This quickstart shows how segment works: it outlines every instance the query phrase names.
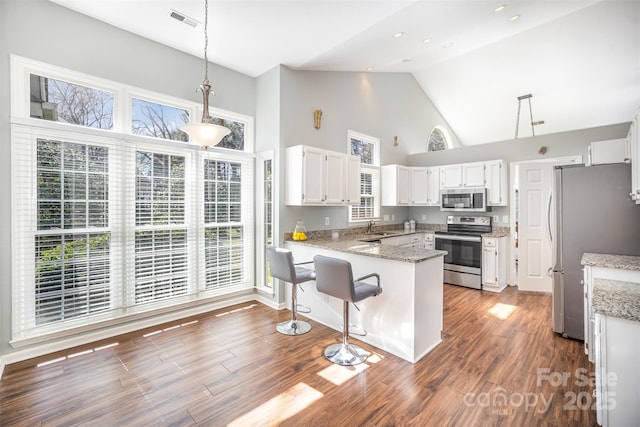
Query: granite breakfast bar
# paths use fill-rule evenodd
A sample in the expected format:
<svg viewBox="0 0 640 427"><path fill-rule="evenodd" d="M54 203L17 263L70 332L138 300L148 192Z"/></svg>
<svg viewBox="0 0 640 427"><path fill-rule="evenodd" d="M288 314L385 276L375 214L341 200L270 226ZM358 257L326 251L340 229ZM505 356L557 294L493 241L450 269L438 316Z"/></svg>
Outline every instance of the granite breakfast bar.
<svg viewBox="0 0 640 427"><path fill-rule="evenodd" d="M443 257L446 251L381 245L364 241L368 236L348 236L337 239L324 238L301 241L286 241L286 247L292 251L296 262L309 261L317 254L348 260L352 265L354 279L373 272L380 274L383 293L358 303L358 309L350 307L350 322L367 331L366 336L353 337L413 363L419 360L441 342L441 334L443 326ZM312 281L303 286L304 292L298 292L298 302L311 308L311 312L303 315L340 332L342 323L342 301L317 292Z"/></svg>

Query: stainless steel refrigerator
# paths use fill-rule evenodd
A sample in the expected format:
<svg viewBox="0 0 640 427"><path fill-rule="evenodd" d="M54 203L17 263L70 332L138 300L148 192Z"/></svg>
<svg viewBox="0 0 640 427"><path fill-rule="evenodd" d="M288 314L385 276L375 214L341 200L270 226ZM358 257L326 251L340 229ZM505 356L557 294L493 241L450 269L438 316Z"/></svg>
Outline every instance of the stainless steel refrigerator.
<svg viewBox="0 0 640 427"><path fill-rule="evenodd" d="M552 233L553 263L553 330L569 338L584 340L584 294L581 258L585 252L624 255L640 255L640 207L630 199L631 185L631 169L629 164L620 163L588 166L581 165L561 166L555 168L552 199L556 209L549 214L555 214Z"/></svg>

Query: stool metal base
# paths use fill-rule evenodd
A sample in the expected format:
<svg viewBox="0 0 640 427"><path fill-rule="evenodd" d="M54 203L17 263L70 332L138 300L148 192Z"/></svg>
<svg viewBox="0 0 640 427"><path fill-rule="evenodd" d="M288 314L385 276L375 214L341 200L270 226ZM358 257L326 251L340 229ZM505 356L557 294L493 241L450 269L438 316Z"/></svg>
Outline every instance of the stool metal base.
<svg viewBox="0 0 640 427"><path fill-rule="evenodd" d="M301 335L306 333L311 330L311 325L307 322L299 320L288 320L280 323L276 326L276 330L280 333L287 335Z"/></svg>
<svg viewBox="0 0 640 427"><path fill-rule="evenodd" d="M330 361L337 364L345 366L352 366L363 362L368 358L369 353L359 346L351 344L339 343L341 344L333 344L327 347L324 352L325 357Z"/></svg>

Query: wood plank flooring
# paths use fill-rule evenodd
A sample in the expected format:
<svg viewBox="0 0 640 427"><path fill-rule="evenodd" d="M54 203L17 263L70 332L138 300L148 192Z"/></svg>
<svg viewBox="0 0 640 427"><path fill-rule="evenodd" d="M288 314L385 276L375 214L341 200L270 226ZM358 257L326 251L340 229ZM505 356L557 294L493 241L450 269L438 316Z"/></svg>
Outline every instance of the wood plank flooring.
<svg viewBox="0 0 640 427"><path fill-rule="evenodd" d="M415 365L359 341L372 355L366 363L350 368L331 364L321 355L324 347L340 340L340 334L311 320L312 332L294 338L277 333L274 326L291 315L287 310L275 311L259 303L243 304L185 320L6 367L0 386L0 426L126 425L131 426L267 426L271 425L294 426L596 426L591 382L583 379L594 371L584 354L582 343L561 338L551 331L551 296L523 293L508 287L501 295L446 285L443 342ZM40 367L35 364L60 359Z"/></svg>

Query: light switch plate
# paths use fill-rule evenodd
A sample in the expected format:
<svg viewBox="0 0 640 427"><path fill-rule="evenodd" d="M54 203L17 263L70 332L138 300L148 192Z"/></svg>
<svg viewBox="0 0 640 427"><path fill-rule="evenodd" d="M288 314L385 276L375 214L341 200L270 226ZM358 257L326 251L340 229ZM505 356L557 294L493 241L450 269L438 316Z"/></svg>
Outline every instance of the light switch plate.
<svg viewBox="0 0 640 427"><path fill-rule="evenodd" d="M330 225L330 217L325 217L325 225Z"/></svg>
<svg viewBox="0 0 640 427"><path fill-rule="evenodd" d="M389 221L389 216L388 214L384 214L383 216L383 220L385 221Z"/></svg>
<svg viewBox="0 0 640 427"><path fill-rule="evenodd" d="M502 222L506 224L508 223L509 219L509 217L507 216L503 216L502 218Z"/></svg>
<svg viewBox="0 0 640 427"><path fill-rule="evenodd" d="M422 214L421 218L424 222L426 219L426 214Z"/></svg>

